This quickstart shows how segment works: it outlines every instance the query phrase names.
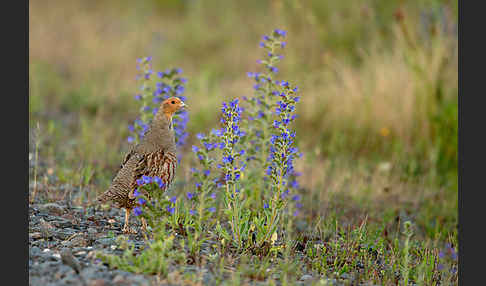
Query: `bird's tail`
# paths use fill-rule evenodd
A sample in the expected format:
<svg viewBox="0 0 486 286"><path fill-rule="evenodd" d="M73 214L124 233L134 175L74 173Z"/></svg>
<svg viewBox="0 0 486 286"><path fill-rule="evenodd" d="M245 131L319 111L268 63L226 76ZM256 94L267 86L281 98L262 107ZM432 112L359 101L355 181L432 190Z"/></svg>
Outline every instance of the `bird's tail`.
<svg viewBox="0 0 486 286"><path fill-rule="evenodd" d="M110 188L103 193L99 195L96 199L96 201L98 204L102 204L107 202L110 201L112 196L110 196L111 192Z"/></svg>

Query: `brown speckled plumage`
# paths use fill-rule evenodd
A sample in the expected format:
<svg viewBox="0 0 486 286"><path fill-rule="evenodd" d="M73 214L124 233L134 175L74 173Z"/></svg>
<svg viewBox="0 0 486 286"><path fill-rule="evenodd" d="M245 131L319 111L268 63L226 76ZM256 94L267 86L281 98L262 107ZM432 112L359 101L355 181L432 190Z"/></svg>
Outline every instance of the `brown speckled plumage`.
<svg viewBox="0 0 486 286"><path fill-rule="evenodd" d="M173 113L185 105L180 99L174 97L164 101L140 143L131 148L125 156L120 169L107 190L97 198L99 203L104 203L110 201L114 202L119 208L125 208L127 212L124 230L128 231L128 216L130 211L137 204L133 193L137 186L136 180L141 178L144 175L152 177L156 176L160 177L165 184L163 191L171 184L175 176L175 171L177 163L175 139L171 120Z"/></svg>

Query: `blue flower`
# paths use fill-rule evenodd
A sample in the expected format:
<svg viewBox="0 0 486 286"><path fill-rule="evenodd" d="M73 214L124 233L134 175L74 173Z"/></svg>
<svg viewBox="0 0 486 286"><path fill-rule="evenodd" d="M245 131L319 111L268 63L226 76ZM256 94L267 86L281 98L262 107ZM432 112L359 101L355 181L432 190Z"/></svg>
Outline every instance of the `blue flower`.
<svg viewBox="0 0 486 286"><path fill-rule="evenodd" d="M197 146L193 145L192 147L192 151L195 153L196 153L200 150L199 149Z"/></svg>
<svg viewBox="0 0 486 286"><path fill-rule="evenodd" d="M163 182L161 178L156 176L156 177L153 178L153 182L155 182L158 186L161 189L165 187L165 183Z"/></svg>
<svg viewBox="0 0 486 286"><path fill-rule="evenodd" d="M234 158L230 155L227 156L222 158L222 162L226 164L231 163L233 162Z"/></svg>
<svg viewBox="0 0 486 286"><path fill-rule="evenodd" d="M144 205L146 202L146 200L142 198L139 198L138 200L139 204Z"/></svg>
<svg viewBox="0 0 486 286"><path fill-rule="evenodd" d="M172 214L174 213L175 209L174 207L167 207L167 211Z"/></svg>
<svg viewBox="0 0 486 286"><path fill-rule="evenodd" d="M137 185L141 186L145 184L143 179L137 179L136 181Z"/></svg>
<svg viewBox="0 0 486 286"><path fill-rule="evenodd" d="M264 203L263 207L264 209L268 209L269 208L269 204L268 203Z"/></svg>
<svg viewBox="0 0 486 286"><path fill-rule="evenodd" d="M211 172L208 168L207 170L204 170L203 172L205 176L209 176Z"/></svg>
<svg viewBox="0 0 486 286"><path fill-rule="evenodd" d="M216 209L215 207L211 207L207 209L209 212L213 213L217 210Z"/></svg>
<svg viewBox="0 0 486 286"><path fill-rule="evenodd" d="M145 184L150 184L152 182L152 178L148 176L143 175L142 178Z"/></svg>
<svg viewBox="0 0 486 286"><path fill-rule="evenodd" d="M176 203L177 198L178 197L174 196L170 198L169 201L174 204Z"/></svg>
<svg viewBox="0 0 486 286"><path fill-rule="evenodd" d="M201 140L205 138L205 135L203 133L199 133L196 135L199 140Z"/></svg>
<svg viewBox="0 0 486 286"><path fill-rule="evenodd" d="M216 197L216 193L213 192L210 196L210 198L215 199Z"/></svg>
<svg viewBox="0 0 486 286"><path fill-rule="evenodd" d="M131 143L134 141L134 137L130 136L128 136L127 139L128 142Z"/></svg>
<svg viewBox="0 0 486 286"><path fill-rule="evenodd" d="M272 173L272 166L268 166L266 170L266 173L269 177Z"/></svg>
<svg viewBox="0 0 486 286"><path fill-rule="evenodd" d="M187 192L187 194L186 194L188 199L190 200L196 195L193 193Z"/></svg>
<svg viewBox="0 0 486 286"><path fill-rule="evenodd" d="M142 96L138 94L136 95L135 96L136 101L137 100L141 100L142 98Z"/></svg>
<svg viewBox="0 0 486 286"><path fill-rule="evenodd" d="M141 194L138 188L136 188L133 195L136 197L137 197Z"/></svg>
<svg viewBox="0 0 486 286"><path fill-rule="evenodd" d="M197 211L193 210L191 210L188 212L192 215L197 215Z"/></svg>
<svg viewBox="0 0 486 286"><path fill-rule="evenodd" d="M142 209L139 207L135 207L133 210L134 215L137 216L141 215L142 213Z"/></svg>
<svg viewBox="0 0 486 286"><path fill-rule="evenodd" d="M274 72L272 73L277 73L278 72L278 68L276 67L270 67L270 71Z"/></svg>
<svg viewBox="0 0 486 286"><path fill-rule="evenodd" d="M301 199L300 196L301 195L294 195L292 198L293 201L299 201Z"/></svg>
<svg viewBox="0 0 486 286"><path fill-rule="evenodd" d="M286 35L286 31L284 31L286 30L276 29L275 28L274 33L280 36L285 37Z"/></svg>

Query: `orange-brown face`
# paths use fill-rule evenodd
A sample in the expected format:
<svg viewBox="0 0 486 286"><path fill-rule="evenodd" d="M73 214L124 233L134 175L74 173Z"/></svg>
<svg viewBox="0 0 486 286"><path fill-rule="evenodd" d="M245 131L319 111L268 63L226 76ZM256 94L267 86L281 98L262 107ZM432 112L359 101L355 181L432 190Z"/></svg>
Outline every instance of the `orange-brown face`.
<svg viewBox="0 0 486 286"><path fill-rule="evenodd" d="M162 106L163 110L166 115L166 116L170 117L176 112L180 109L187 106L183 101L176 97L171 97L162 102Z"/></svg>

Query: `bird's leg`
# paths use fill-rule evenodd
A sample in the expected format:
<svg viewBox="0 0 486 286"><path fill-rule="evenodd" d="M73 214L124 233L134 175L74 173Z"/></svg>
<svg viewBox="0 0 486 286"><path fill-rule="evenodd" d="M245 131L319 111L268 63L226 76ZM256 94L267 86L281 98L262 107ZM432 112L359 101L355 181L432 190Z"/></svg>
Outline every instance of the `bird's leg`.
<svg viewBox="0 0 486 286"><path fill-rule="evenodd" d="M142 224L142 228L144 232L147 232L147 223L145 219L145 218L142 217L141 220Z"/></svg>
<svg viewBox="0 0 486 286"><path fill-rule="evenodd" d="M133 234L137 232L135 231L129 227L129 217L131 209L127 208L125 210L125 224L122 230L124 233L131 234L129 233Z"/></svg>

